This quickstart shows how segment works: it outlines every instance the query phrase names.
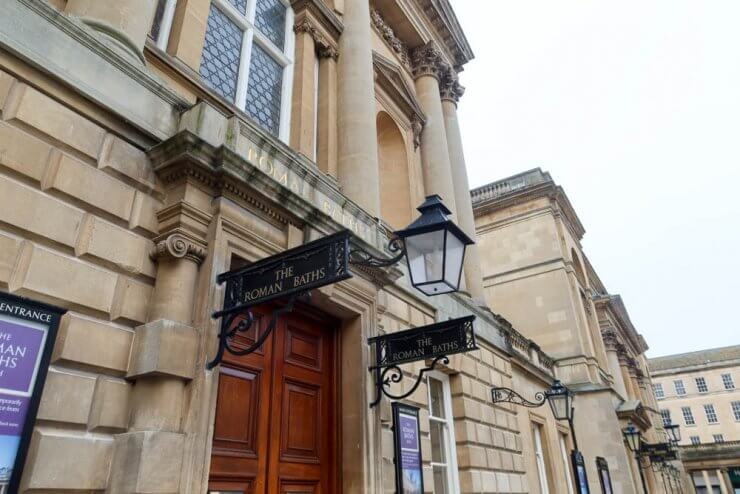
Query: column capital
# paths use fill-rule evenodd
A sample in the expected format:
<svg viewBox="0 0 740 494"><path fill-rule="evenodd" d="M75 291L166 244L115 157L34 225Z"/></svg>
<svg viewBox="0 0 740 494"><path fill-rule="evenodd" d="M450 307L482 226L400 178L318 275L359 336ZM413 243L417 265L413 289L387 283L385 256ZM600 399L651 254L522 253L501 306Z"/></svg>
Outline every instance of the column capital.
<svg viewBox="0 0 740 494"><path fill-rule="evenodd" d="M452 67L446 66L441 75L440 80L440 91L441 99L451 101L456 105L465 92L465 87L459 84L458 75L456 71Z"/></svg>
<svg viewBox="0 0 740 494"><path fill-rule="evenodd" d="M444 61L441 52L437 47L435 43L431 41L412 50L411 55L411 64L414 78L418 78L424 76L430 76L440 80L442 74L447 70L448 66Z"/></svg>
<svg viewBox="0 0 740 494"><path fill-rule="evenodd" d="M193 240L179 233L173 233L159 238L151 252L150 256L154 261L162 258L179 259L187 259L199 265L205 259L207 251L206 248Z"/></svg>
<svg viewBox="0 0 740 494"><path fill-rule="evenodd" d="M332 44L322 32L322 30L308 17L304 16L297 20L294 25L293 29L296 34L305 33L309 34L313 40L316 48L316 53L319 58L332 58L337 61L338 55L338 48Z"/></svg>
<svg viewBox="0 0 740 494"><path fill-rule="evenodd" d="M338 58L339 53L338 49L330 44L317 41L317 54L319 58L330 58L336 61Z"/></svg>
<svg viewBox="0 0 740 494"><path fill-rule="evenodd" d="M617 351L617 346L619 342L616 331L612 329L602 329L601 334L603 342L607 351Z"/></svg>

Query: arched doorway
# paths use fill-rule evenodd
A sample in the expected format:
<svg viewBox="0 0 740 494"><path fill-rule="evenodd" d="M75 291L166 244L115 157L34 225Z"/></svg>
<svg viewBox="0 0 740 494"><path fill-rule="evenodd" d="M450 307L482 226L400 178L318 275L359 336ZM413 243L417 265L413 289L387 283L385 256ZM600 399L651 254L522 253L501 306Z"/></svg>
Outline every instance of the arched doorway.
<svg viewBox="0 0 740 494"><path fill-rule="evenodd" d="M377 114L378 157L380 172L381 217L394 228L399 229L403 228L411 222L411 208L408 157L407 156L405 142L398 126L387 112L381 112Z"/></svg>

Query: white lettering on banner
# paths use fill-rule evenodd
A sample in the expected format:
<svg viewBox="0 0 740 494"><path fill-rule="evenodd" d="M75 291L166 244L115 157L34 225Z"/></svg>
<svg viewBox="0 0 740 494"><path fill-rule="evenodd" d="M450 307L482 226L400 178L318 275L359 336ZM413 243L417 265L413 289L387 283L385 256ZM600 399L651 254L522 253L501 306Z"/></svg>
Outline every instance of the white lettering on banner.
<svg viewBox="0 0 740 494"><path fill-rule="evenodd" d="M32 319L47 323L51 323L51 319L52 315L46 312L24 308L19 306L9 304L4 302L0 302L0 312L2 312Z"/></svg>

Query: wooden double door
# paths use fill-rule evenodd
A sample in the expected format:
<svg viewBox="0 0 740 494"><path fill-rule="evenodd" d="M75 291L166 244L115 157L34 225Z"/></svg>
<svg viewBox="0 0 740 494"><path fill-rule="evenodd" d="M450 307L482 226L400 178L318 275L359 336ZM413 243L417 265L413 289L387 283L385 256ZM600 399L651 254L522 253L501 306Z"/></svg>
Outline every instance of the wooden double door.
<svg viewBox="0 0 740 494"><path fill-rule="evenodd" d="M329 319L304 308L280 317L273 333L257 351L244 357L225 356L220 371L209 481L210 492L249 494L330 494L336 492L338 427L337 406L336 323ZM246 348L267 328L272 306L255 309L255 321L250 331L237 335L234 346Z"/></svg>

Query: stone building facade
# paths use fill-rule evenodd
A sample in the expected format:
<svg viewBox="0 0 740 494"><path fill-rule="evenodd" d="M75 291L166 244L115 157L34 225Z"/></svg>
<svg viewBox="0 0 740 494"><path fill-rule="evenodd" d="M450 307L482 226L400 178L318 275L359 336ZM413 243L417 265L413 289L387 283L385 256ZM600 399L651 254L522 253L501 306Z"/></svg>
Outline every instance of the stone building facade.
<svg viewBox="0 0 740 494"><path fill-rule="evenodd" d="M570 388L576 392L574 426L579 448L587 459L587 471L592 492L600 492L599 479L595 458L603 458L608 465L615 492L641 493L640 467L623 441L622 431L630 422L639 428L648 443L666 441L650 382L650 375L644 354L648 346L633 325L621 297L608 292L584 253L580 244L585 230L563 189L554 182L549 173L535 169L474 189L471 193L475 217L485 296L490 307L508 320L526 337L530 338L554 359L555 373ZM650 469L643 470L649 492L662 492L678 479L668 479Z"/></svg>
<svg viewBox="0 0 740 494"><path fill-rule="evenodd" d="M681 459L695 489L700 493L733 493L740 489L740 392L737 387L740 376L740 345L653 358L648 361L658 405L664 421L679 425L681 432Z"/></svg>
<svg viewBox="0 0 740 494"><path fill-rule="evenodd" d="M474 314L478 351L457 355L431 373L406 402L420 406L425 492L504 493L540 492L532 476L532 423L537 422L548 457L550 492L567 492L569 475L560 453L572 443L569 433L544 407L529 415L510 405L492 405L490 386L520 387L531 391L545 389L555 377L553 359L485 306L476 248L467 251L463 292L429 298L410 287L404 267L356 270L354 278L316 290L310 300L285 317L259 351L245 357L228 356L214 371L205 368L216 352L219 325L210 315L222 306L224 295L217 274L347 228L352 232L352 245L385 257L390 233L415 218L414 208L429 194L439 194L465 232L476 233L455 106L463 92L456 74L473 55L447 0L364 1L360 0L120 0L8 0L0 17L0 290L67 308L60 327L23 471L20 492L200 493L204 492L373 493L395 491L390 401L371 408L375 394L368 337ZM258 323L235 344L254 342L271 307L255 308ZM408 365L394 392L409 388L425 362Z"/></svg>

